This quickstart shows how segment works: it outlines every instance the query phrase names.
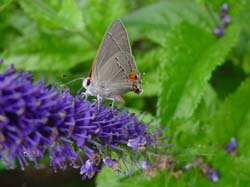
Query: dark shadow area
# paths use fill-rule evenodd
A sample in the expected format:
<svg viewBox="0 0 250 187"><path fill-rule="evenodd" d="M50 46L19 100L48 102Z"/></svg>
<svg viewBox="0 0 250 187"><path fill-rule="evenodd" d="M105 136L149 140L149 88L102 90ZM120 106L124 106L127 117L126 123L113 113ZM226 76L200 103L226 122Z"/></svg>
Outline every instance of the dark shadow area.
<svg viewBox="0 0 250 187"><path fill-rule="evenodd" d="M80 170L69 168L64 171L59 171L55 173L52 168L39 169L27 168L23 171L19 170L4 170L0 171L0 186L3 187L58 187L62 187L60 186L69 187L73 187L71 186L78 187L95 187L94 180L82 180L79 171Z"/></svg>

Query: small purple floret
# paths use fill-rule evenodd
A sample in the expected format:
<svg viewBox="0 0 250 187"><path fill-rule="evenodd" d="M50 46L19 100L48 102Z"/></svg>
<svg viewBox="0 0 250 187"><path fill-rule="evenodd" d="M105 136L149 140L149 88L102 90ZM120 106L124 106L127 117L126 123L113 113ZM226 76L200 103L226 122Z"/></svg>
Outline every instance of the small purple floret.
<svg viewBox="0 0 250 187"><path fill-rule="evenodd" d="M219 180L219 171L216 169L215 169L208 167L207 170L207 175L209 179L213 182L218 182Z"/></svg>
<svg viewBox="0 0 250 187"><path fill-rule="evenodd" d="M220 37L224 35L224 29L219 27L218 27L214 29L213 32L215 36Z"/></svg>
<svg viewBox="0 0 250 187"><path fill-rule="evenodd" d="M120 170L120 166L118 161L110 158L111 157L107 157L103 159L104 164L108 166L110 168L116 171L119 171Z"/></svg>
<svg viewBox="0 0 250 187"><path fill-rule="evenodd" d="M83 179L87 178L86 177L90 179L91 178L94 176L97 170L96 166L95 165L94 160L90 159L88 159L85 163L85 165L84 163L80 169L80 174L83 175Z"/></svg>
<svg viewBox="0 0 250 187"><path fill-rule="evenodd" d="M220 12L226 14L227 14L228 10L228 5L229 4L225 3L220 7Z"/></svg>
<svg viewBox="0 0 250 187"><path fill-rule="evenodd" d="M227 15L226 15L222 17L221 20L222 24L224 27L228 25L230 22L230 17Z"/></svg>
<svg viewBox="0 0 250 187"><path fill-rule="evenodd" d="M144 171L145 170L151 167L152 165L151 166L150 162L143 160L141 163L141 167Z"/></svg>
<svg viewBox="0 0 250 187"><path fill-rule="evenodd" d="M135 149L145 149L145 145L147 144L147 141L145 137L144 136L141 136L131 139L128 140L127 146Z"/></svg>
<svg viewBox="0 0 250 187"><path fill-rule="evenodd" d="M229 153L231 153L236 149L237 145L237 141L235 137L232 137L227 145L226 144L225 150Z"/></svg>

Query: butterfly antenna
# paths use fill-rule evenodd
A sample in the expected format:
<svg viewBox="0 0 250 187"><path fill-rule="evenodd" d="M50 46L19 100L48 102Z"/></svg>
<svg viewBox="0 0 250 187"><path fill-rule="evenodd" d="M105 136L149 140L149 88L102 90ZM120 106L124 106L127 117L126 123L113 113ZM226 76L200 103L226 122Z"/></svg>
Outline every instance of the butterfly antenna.
<svg viewBox="0 0 250 187"><path fill-rule="evenodd" d="M67 85L73 82L80 80L84 80L84 78L76 78L78 79L74 79L64 84L59 85L62 87Z"/></svg>

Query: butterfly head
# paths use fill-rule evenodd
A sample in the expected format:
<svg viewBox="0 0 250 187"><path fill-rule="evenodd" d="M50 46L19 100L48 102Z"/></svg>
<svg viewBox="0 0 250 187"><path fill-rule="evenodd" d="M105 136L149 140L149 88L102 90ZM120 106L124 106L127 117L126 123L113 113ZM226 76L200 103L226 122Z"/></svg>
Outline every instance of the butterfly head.
<svg viewBox="0 0 250 187"><path fill-rule="evenodd" d="M85 78L84 77L82 84L82 85L86 90L91 84L91 78L89 77Z"/></svg>

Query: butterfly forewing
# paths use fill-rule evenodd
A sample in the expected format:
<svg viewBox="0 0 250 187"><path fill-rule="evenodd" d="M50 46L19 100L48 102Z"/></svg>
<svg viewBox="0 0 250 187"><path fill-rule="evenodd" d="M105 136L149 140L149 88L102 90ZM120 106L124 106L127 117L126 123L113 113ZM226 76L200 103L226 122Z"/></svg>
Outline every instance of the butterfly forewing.
<svg viewBox="0 0 250 187"><path fill-rule="evenodd" d="M105 81L109 83L118 81L123 80L129 81L129 75L132 71L133 72L138 76L139 79L139 74L137 70L136 66L134 62L134 59L132 55L126 52L118 52L108 60L105 66L101 67L101 69L99 73L102 78L102 81Z"/></svg>
<svg viewBox="0 0 250 187"><path fill-rule="evenodd" d="M103 77L99 75L101 71L100 71L104 65L109 62L109 59L113 58L119 52L125 52L129 54L131 54L131 48L128 40L128 36L126 31L123 25L119 20L115 20L110 26L107 30L105 34L101 44L99 48L93 64L92 71L91 75L94 82L98 81L101 77L103 80Z"/></svg>

